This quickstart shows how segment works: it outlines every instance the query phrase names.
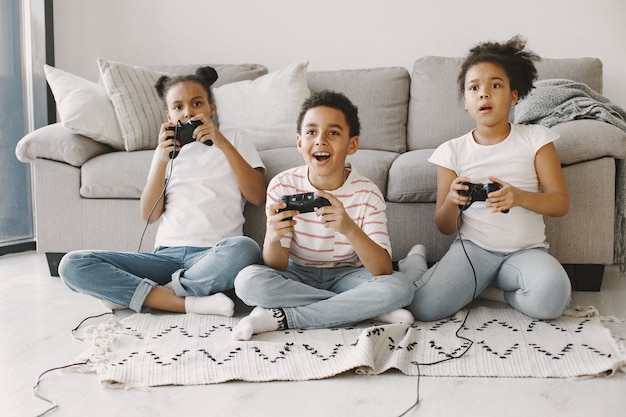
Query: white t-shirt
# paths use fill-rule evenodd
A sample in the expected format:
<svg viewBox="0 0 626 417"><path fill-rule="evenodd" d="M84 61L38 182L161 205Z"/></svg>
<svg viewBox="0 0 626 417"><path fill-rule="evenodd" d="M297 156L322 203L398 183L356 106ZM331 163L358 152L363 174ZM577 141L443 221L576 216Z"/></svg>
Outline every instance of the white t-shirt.
<svg viewBox="0 0 626 417"><path fill-rule="evenodd" d="M440 145L429 158L429 162L452 170L459 176L469 177L473 183L489 183L489 176L496 177L520 189L532 192L539 192L540 188L539 180L535 168L535 155L540 148L558 139L559 135L551 130L539 125L511 125L511 131L508 137L499 144L488 146L481 145L475 142L471 132ZM488 250L508 253L527 248L549 246L545 242L545 227L542 215L519 207L514 207L507 213L492 213L490 208L485 208L485 202L476 201L464 211L461 232L463 237Z"/></svg>
<svg viewBox="0 0 626 417"><path fill-rule="evenodd" d="M283 247L290 248L290 260L301 265L323 268L347 266L363 266L351 244L345 236L332 228L325 228L315 213L303 213L294 217L297 222L293 233L285 235L280 242ZM378 187L369 179L352 170L343 185L339 189L329 191L342 202L347 213L368 236L391 254L391 246L387 228L386 203ZM308 169L305 165L284 171L273 178L268 185L267 206L279 202L281 196L299 193L315 192L316 190L308 180Z"/></svg>
<svg viewBox="0 0 626 417"><path fill-rule="evenodd" d="M243 211L245 201L233 171L221 150L214 146L208 146L199 142L193 142L182 147L178 156L168 162L167 172L172 169L171 176L166 188L165 199L165 209L161 217L155 243L156 246L183 246L212 247L225 237L242 236L244 220ZM226 129L221 132L229 140L242 156L253 168L265 168L251 140L243 136L242 131L237 129ZM156 151L152 162L153 166L156 159Z"/></svg>

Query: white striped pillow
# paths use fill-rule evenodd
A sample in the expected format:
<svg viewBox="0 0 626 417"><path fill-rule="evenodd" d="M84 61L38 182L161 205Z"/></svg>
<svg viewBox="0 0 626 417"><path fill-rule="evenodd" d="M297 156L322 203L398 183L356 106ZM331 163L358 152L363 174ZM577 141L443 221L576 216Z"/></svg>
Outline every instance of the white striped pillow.
<svg viewBox="0 0 626 417"><path fill-rule="evenodd" d="M110 100L113 104L124 140L126 151L147 150L154 149L157 144L160 125L166 121L165 106L155 90L154 86L158 78L165 73L158 72L143 68L106 60L99 58L98 64L103 82Z"/></svg>

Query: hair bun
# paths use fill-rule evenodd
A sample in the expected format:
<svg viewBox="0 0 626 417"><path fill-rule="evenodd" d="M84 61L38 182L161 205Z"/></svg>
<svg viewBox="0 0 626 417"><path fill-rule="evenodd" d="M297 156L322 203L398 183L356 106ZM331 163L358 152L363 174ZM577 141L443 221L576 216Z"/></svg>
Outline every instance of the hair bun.
<svg viewBox="0 0 626 417"><path fill-rule="evenodd" d="M218 78L218 75L216 70L212 67L208 66L203 66L205 67L199 67L196 71L196 75L203 79L209 86L212 86Z"/></svg>
<svg viewBox="0 0 626 417"><path fill-rule="evenodd" d="M159 97L163 99L166 88L167 83L170 81L170 77L165 75L161 76L155 83L155 88Z"/></svg>

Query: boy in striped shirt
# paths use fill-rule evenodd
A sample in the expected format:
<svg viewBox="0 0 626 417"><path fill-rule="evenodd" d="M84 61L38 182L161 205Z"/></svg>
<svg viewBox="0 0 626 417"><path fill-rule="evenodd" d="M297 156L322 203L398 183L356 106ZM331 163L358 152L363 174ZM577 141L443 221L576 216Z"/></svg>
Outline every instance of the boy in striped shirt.
<svg viewBox="0 0 626 417"><path fill-rule="evenodd" d="M267 226L263 250L264 265L251 265L241 270L235 281L235 292L246 304L257 307L233 329L233 338L246 341L254 334L290 328L323 328L341 326L373 318L386 323L411 323L413 316L402 307L411 303L415 287L406 276L392 269L390 241L387 228L386 205L378 186L346 165L346 157L357 152L360 130L357 107L342 93L323 91L313 95L303 103L298 120L297 147L307 165L286 170L273 178L268 187L266 204ZM330 201L330 206L323 206L310 213L300 213L296 210L284 210L287 205L279 200L282 196L311 192Z"/></svg>

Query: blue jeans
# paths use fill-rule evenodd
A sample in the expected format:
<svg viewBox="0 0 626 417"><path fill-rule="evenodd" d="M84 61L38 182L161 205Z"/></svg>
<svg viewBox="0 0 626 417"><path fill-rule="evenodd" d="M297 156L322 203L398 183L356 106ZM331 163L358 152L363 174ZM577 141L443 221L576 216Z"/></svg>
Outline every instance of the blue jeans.
<svg viewBox="0 0 626 417"><path fill-rule="evenodd" d="M100 251L74 251L65 255L59 265L59 274L65 284L74 291L88 294L121 305L128 306L139 313L147 296L156 285L163 285L171 282L177 296L205 296L233 288L233 282L238 272L246 266L260 262L260 249L257 243L249 237L239 236L226 238L212 248L190 247L158 247L152 253Z"/></svg>
<svg viewBox="0 0 626 417"><path fill-rule="evenodd" d="M303 266L290 262L287 271L279 271L263 265L251 265L241 271L235 281L235 292L246 304L266 308L280 308L284 310L287 322L289 328L325 328L355 323L385 314L408 305L413 297L414 289L412 281L402 273L395 272L391 275L373 276L363 267L320 268Z"/></svg>
<svg viewBox="0 0 626 417"><path fill-rule="evenodd" d="M484 249L465 239L462 244L457 238L452 244L449 250L440 261L429 269L424 258L420 255L414 255L399 262L399 270L412 277L417 288L409 309L418 321L432 321L451 316L472 301L472 297L476 288L475 296L480 295L489 285L503 290L505 299L512 307L525 314L538 319L552 319L562 314L569 302L571 294L571 285L567 274L560 263L543 248L526 249L511 253L492 252Z"/></svg>

